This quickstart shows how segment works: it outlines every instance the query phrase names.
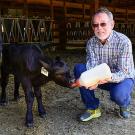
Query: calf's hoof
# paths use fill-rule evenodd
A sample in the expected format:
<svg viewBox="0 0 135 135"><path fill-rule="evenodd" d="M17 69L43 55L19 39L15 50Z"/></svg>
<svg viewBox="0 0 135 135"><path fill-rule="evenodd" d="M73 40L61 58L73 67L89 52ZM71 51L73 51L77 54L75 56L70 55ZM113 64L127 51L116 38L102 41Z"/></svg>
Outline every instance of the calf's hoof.
<svg viewBox="0 0 135 135"><path fill-rule="evenodd" d="M29 128L30 128L34 127L34 123L32 122L29 123L27 122L24 124Z"/></svg>
<svg viewBox="0 0 135 135"><path fill-rule="evenodd" d="M0 103L1 106L7 106L8 103Z"/></svg>
<svg viewBox="0 0 135 135"><path fill-rule="evenodd" d="M0 104L2 106L7 106L8 104L8 102L6 101L2 101L1 99Z"/></svg>
<svg viewBox="0 0 135 135"><path fill-rule="evenodd" d="M46 113L42 113L42 115L40 112L39 116L42 118L46 118Z"/></svg>

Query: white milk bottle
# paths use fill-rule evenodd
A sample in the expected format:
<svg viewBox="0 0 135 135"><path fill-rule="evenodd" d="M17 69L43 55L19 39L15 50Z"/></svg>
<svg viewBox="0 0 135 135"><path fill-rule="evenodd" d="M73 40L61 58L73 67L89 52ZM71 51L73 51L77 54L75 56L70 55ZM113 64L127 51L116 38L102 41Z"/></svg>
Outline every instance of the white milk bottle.
<svg viewBox="0 0 135 135"><path fill-rule="evenodd" d="M75 82L74 86L80 86L78 87L83 86L85 86L83 87L89 88L89 87L94 85L98 83L100 80L104 80L110 78L111 78L112 75L109 67L106 63L101 63L103 64L98 65L93 68L82 73L79 79Z"/></svg>

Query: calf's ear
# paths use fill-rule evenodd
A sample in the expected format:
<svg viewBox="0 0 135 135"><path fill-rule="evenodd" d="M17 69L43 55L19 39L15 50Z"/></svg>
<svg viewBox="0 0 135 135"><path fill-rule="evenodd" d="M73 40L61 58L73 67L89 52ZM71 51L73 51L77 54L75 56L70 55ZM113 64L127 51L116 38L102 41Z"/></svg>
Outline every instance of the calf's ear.
<svg viewBox="0 0 135 135"><path fill-rule="evenodd" d="M49 70L50 68L49 64L45 63L43 60L39 60L39 62L41 65L42 66L46 69Z"/></svg>

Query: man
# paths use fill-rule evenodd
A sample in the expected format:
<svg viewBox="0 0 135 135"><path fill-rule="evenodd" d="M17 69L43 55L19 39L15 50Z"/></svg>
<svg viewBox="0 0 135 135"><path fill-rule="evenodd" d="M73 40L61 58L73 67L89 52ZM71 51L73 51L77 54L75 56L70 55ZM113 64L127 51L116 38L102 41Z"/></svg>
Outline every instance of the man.
<svg viewBox="0 0 135 135"><path fill-rule="evenodd" d="M80 87L80 92L82 100L86 108L86 112L80 116L80 120L83 121L88 121L94 118L100 117L101 116L101 112L99 106L99 99L95 97L94 90L98 87L102 89L108 90L110 93L110 99L116 103L120 108L120 115L124 118L129 118L130 116L129 107L131 100L131 93L133 89L134 85L134 65L132 51L132 46L131 42L129 38L123 34L115 31L114 29L113 31L114 26L114 22L112 13L106 8L102 7L93 15L92 20L92 28L94 32L95 36L88 40L86 48L87 55L86 60L86 64L76 64L74 68L74 74L76 79L80 78L81 73L94 67L102 63L106 63L110 67L112 75L112 77L107 79L108 80L100 80L96 85L92 86L90 86L88 90L84 87Z"/></svg>

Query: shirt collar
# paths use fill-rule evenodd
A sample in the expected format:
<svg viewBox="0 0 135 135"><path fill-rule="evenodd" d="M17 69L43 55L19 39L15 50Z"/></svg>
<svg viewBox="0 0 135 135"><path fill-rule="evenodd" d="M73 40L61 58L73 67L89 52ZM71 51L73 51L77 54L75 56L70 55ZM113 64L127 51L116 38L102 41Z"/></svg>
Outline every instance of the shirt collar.
<svg viewBox="0 0 135 135"><path fill-rule="evenodd" d="M107 39L107 42L110 42L113 36L113 29L110 35Z"/></svg>

